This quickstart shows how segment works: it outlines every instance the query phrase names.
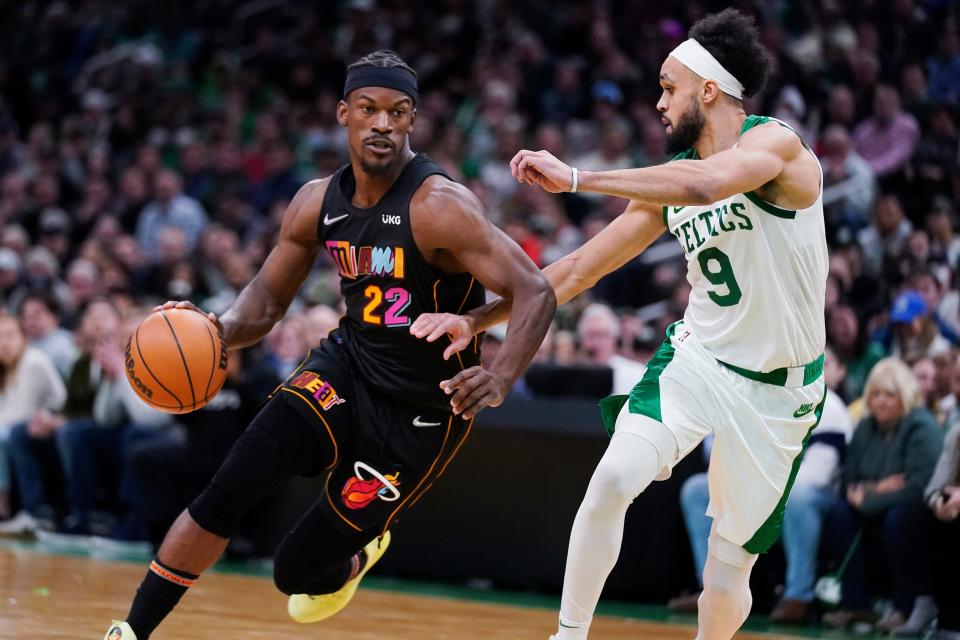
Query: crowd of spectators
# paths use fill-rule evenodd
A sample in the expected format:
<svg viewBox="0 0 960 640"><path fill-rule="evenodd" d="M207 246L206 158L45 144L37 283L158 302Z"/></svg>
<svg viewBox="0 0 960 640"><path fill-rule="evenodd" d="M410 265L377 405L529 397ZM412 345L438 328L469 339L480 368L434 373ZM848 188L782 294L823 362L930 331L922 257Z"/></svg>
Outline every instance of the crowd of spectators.
<svg viewBox="0 0 960 640"><path fill-rule="evenodd" d="M184 298L221 314L263 262L289 200L304 181L329 174L346 159L345 133L333 117L346 64L377 48L393 48L420 73L420 98L412 148L427 153L480 197L488 215L540 265L548 264L588 240L625 207L622 200L578 194L551 195L512 180L507 161L521 147L545 149L586 169L612 169L664 162L664 129L655 110L659 64L697 18L723 6L710 2L655 3L620 0L551 3L540 0L352 0L332 3L195 1L163 3L30 0L0 5L0 299L0 516L7 531L30 530L51 520L65 533L88 533L108 475L117 538L155 537L187 496L169 496L169 461L194 446L204 459L183 486L200 486L229 445L231 433L213 442L197 425L219 413L227 425L250 413L246 392L271 388L336 324L341 305L335 269L321 258L284 321L231 377L222 399L194 416L172 418L140 406L122 380L122 337L159 301ZM847 555L858 530L866 531L846 569L843 609L829 620L841 624L871 619L865 573L878 546L933 539L956 558L960 368L960 218L960 14L949 0L735 2L757 18L774 74L746 111L773 115L791 124L817 152L822 162L830 271L827 293L829 411L788 506L784 539L789 564L780 620L808 620L814 580L826 557ZM559 313L536 361L612 369L611 388L622 390L657 347L668 324L682 315L689 289L677 244L668 235ZM888 562L894 603L883 622L888 628L926 624L944 596L958 612L957 583L922 565ZM702 478L683 493L685 506L706 500ZM688 516L695 558L707 524ZM834 549L819 549L820 528L830 529ZM960 632L941 603L941 628ZM144 495L163 508L143 514ZM903 512L924 526L900 527ZM496 349L498 332L490 332L484 350ZM516 395L536 393L521 382Z"/></svg>

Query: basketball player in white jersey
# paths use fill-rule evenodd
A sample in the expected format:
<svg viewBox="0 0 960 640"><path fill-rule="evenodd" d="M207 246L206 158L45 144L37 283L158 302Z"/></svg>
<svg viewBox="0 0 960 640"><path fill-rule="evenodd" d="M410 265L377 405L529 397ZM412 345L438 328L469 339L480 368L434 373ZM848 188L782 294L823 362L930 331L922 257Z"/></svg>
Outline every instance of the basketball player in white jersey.
<svg viewBox="0 0 960 640"><path fill-rule="evenodd" d="M520 151L510 164L517 180L555 192L594 192L630 199L627 210L588 243L544 270L562 304L644 250L666 229L677 238L686 256L692 293L684 318L668 328L667 337L629 396L610 397L600 405L612 439L590 482L573 525L568 552L557 640L584 639L606 578L618 557L627 507L654 480L661 479L709 433L716 434L709 473L710 515L714 518L698 618L698 640L729 640L745 620L752 604L748 578L758 554L767 550L779 535L783 512L808 436L817 423L823 406L824 297L828 263L821 198L821 171L817 158L790 127L772 118L746 115L741 99L762 87L768 62L752 20L731 9L701 19L663 63L659 78L663 93L657 103L676 159L658 167L596 172L571 167L544 151ZM430 341L449 335L448 356L470 343L473 334L504 320L511 301L500 299L465 316L421 315L410 331ZM443 383L456 412L483 401L459 375Z"/></svg>

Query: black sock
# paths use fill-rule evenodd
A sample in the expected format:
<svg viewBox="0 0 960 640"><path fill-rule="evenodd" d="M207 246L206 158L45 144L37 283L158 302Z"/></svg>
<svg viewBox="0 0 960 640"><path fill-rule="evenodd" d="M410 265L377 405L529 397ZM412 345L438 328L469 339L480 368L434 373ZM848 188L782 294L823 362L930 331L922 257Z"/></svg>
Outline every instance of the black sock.
<svg viewBox="0 0 960 640"><path fill-rule="evenodd" d="M186 591L191 586L198 576L167 567L155 559L151 564L145 577L137 591L126 620L139 640L147 640L154 630L173 609Z"/></svg>

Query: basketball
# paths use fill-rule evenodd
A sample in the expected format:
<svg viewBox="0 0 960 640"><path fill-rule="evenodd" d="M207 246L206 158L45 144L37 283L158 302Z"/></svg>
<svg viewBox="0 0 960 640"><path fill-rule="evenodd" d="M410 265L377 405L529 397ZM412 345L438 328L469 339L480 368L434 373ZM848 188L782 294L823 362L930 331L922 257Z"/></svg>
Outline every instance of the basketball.
<svg viewBox="0 0 960 640"><path fill-rule="evenodd" d="M227 377L227 350L224 341L218 336L214 326L206 316L193 310L172 308L155 312L142 321L127 342L124 359L128 381L141 399L154 408L171 413L187 413L202 407L219 392Z"/></svg>

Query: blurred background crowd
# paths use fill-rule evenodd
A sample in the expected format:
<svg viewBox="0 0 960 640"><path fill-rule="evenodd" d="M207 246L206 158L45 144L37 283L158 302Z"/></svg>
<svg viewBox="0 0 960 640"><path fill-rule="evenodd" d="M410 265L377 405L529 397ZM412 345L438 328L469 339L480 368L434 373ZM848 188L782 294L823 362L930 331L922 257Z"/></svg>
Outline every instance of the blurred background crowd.
<svg viewBox="0 0 960 640"><path fill-rule="evenodd" d="M321 258L287 317L259 347L232 360L229 383L217 400L192 416L159 415L138 403L123 378L124 337L158 301L183 298L221 314L259 267L273 243L284 209L302 182L330 174L347 159L346 136L334 118L346 64L377 48L393 48L419 72L421 98L412 148L430 155L481 198L488 215L542 267L578 247L624 209L625 201L586 194L551 195L512 180L507 161L520 147L546 149L579 167L601 170L663 163L665 131L655 110L659 64L700 16L722 7L706 0L666 3L620 0L560 3L543 0L355 0L317 4L282 0L165 2L39 1L0 4L0 300L0 443L0 516L8 533L54 526L67 535L96 531L105 475L113 495L109 535L118 540L156 540L172 517L212 472L260 399L338 322L340 302L336 270ZM828 375L832 408L801 474L803 510L785 529L788 569L779 614L784 621L807 621L814 596L821 526L831 529L840 559L853 547L838 625L875 620L871 598L892 597L880 625L910 631L932 621L943 589L937 571L905 553L889 554L951 527L955 561L960 501L956 423L960 418L960 234L960 14L950 0L760 0L732 4L756 17L773 62L772 78L745 110L780 117L801 133L822 160L830 271L827 293ZM530 373L512 392L518 397L540 394L555 367L574 367L606 392L631 388L671 322L681 317L689 290L680 248L667 233L659 243L560 311ZM682 495L695 559L705 546L702 478ZM874 564L883 569L891 588L877 594L866 577ZM188 470L165 464L188 451L199 463ZM496 349L503 332L491 331L484 344L485 358ZM849 544L865 522L862 544Z"/></svg>

